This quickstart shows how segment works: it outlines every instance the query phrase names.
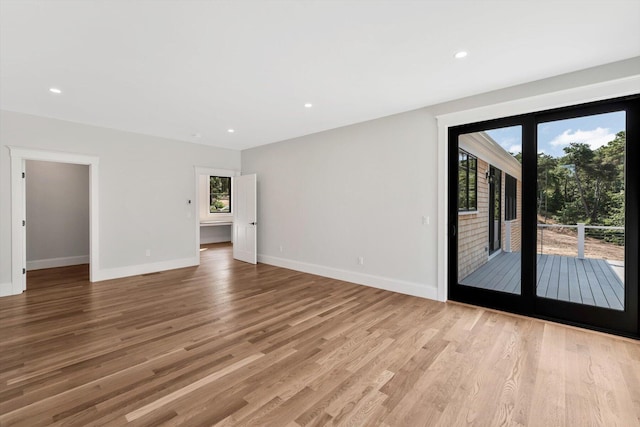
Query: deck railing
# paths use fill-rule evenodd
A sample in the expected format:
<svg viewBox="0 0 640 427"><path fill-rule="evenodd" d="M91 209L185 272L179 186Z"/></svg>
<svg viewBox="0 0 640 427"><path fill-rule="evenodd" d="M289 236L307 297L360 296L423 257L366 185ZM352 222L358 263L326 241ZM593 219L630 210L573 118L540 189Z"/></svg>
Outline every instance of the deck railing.
<svg viewBox="0 0 640 427"><path fill-rule="evenodd" d="M574 225L560 224L537 224L538 229L542 232L547 228L572 229L577 229L577 258L581 259L585 259L585 238L587 230L601 230L601 236L596 236L605 242L609 241L613 244L624 244L624 232L625 228L620 226L597 226L587 225L584 223L579 223ZM588 233L592 236L597 237L592 233ZM543 253L542 247L539 253ZM618 233L622 231L622 235Z"/></svg>

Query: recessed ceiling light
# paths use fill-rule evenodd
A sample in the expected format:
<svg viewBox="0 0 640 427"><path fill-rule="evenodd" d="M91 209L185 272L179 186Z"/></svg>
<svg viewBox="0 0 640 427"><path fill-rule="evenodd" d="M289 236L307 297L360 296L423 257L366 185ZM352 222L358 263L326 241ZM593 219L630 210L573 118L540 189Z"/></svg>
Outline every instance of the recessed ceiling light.
<svg viewBox="0 0 640 427"><path fill-rule="evenodd" d="M62 93L61 89L53 87L49 88L49 90L51 93L57 94L61 94Z"/></svg>
<svg viewBox="0 0 640 427"><path fill-rule="evenodd" d="M313 106L313 104L309 103L305 103L304 106L306 108L312 108Z"/></svg>
<svg viewBox="0 0 640 427"><path fill-rule="evenodd" d="M461 59L466 57L469 54L465 51L460 51L456 53L455 53L454 57L457 59Z"/></svg>
<svg viewBox="0 0 640 427"><path fill-rule="evenodd" d="M228 133L234 133L235 131L235 130L230 128L230 129L227 130Z"/></svg>

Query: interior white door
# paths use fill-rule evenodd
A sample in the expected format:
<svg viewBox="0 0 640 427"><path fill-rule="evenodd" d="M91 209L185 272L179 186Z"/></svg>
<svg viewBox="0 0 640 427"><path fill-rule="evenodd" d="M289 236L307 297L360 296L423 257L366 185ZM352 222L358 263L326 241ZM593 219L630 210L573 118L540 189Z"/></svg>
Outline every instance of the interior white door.
<svg viewBox="0 0 640 427"><path fill-rule="evenodd" d="M233 177L233 187L232 191L234 219L233 224L234 235L233 236L233 255L235 259L253 264L257 264L257 176L254 174Z"/></svg>

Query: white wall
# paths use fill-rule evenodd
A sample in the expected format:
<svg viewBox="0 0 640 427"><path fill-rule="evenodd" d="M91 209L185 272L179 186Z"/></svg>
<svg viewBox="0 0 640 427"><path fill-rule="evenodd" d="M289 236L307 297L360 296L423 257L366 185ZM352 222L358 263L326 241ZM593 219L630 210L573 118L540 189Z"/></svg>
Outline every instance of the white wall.
<svg viewBox="0 0 640 427"><path fill-rule="evenodd" d="M218 243L227 242L231 242L232 238L232 225L225 225L223 226L204 226L200 228L200 243L203 244Z"/></svg>
<svg viewBox="0 0 640 427"><path fill-rule="evenodd" d="M6 111L0 111L0 285L11 282L10 163L9 146L69 152L99 157L99 245L100 278L114 277L197 262L195 225L198 218L193 202L190 206L186 201L195 199L194 166L240 170L240 152L194 144ZM144 256L148 248L152 256Z"/></svg>
<svg viewBox="0 0 640 427"><path fill-rule="evenodd" d="M26 176L26 242L27 270L89 263L89 166L83 165L27 160L25 164Z"/></svg>
<svg viewBox="0 0 640 427"><path fill-rule="evenodd" d="M258 178L258 252L260 261L427 297L436 298L436 272L434 260L437 254L436 229L437 176L436 157L437 129L434 117L423 111L414 111L248 150L242 152L242 174L256 173ZM430 217L430 225L423 225L422 216ZM364 257L364 265L357 264L358 257Z"/></svg>

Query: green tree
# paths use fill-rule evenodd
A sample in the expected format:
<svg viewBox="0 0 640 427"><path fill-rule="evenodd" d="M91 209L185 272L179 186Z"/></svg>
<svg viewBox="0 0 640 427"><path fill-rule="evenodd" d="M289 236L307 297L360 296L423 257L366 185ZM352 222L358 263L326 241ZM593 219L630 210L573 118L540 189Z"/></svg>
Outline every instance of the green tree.
<svg viewBox="0 0 640 427"><path fill-rule="evenodd" d="M626 137L625 132L619 132L612 141L593 151L588 144L572 143L564 149L565 154L558 158L543 154L538 154L538 197L539 213L553 216L563 223L587 222L591 224L624 226L624 167Z"/></svg>

